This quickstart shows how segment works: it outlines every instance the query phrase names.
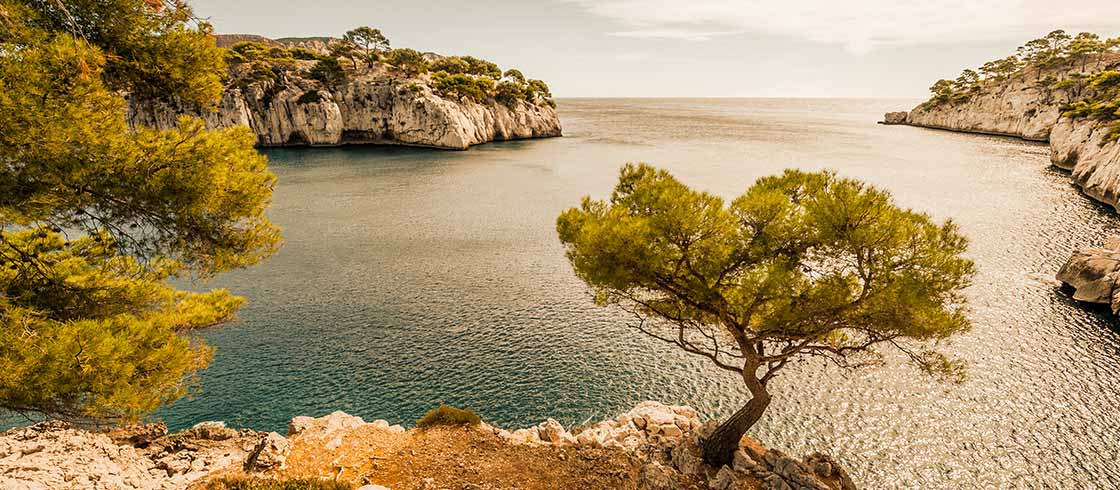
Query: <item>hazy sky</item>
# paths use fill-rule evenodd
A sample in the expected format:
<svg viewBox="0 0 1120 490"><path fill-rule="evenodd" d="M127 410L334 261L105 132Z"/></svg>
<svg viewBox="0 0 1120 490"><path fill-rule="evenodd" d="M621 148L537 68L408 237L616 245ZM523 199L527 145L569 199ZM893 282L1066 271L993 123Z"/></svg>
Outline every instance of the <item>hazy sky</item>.
<svg viewBox="0 0 1120 490"><path fill-rule="evenodd" d="M338 35L357 25L378 26L396 46L449 54L470 54L523 70L527 76L548 81L556 96L743 96L925 97L928 86L936 79L954 77L962 70L1011 53L1023 42L1060 27L1072 32L1087 30L1113 37L1120 29L1120 0L925 0L472 0L468 2L441 0L293 1L261 0L191 0L199 15L210 18L219 33L253 33L271 37Z"/></svg>

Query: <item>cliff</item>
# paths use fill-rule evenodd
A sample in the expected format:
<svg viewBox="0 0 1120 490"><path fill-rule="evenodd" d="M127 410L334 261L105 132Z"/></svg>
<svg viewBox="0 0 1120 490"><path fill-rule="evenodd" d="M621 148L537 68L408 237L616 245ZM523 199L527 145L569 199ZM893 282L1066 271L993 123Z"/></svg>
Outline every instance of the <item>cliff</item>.
<svg viewBox="0 0 1120 490"><path fill-rule="evenodd" d="M462 488L575 488L651 490L737 490L742 489L855 490L848 474L829 457L819 453L797 460L745 436L732 464L716 469L703 463L698 439L715 425L701 423L695 409L644 401L619 417L569 432L553 418L533 427L509 431L488 425L435 426L412 430L380 420L369 422L339 411L319 418L295 417L289 424L287 435L231 429L211 421L179 434L167 434L165 425L139 426L102 433L87 432L58 422L46 422L0 434L0 487L8 489L113 489L248 488L222 483L252 479L336 481L328 488L356 488L363 490Z"/></svg>
<svg viewBox="0 0 1120 490"><path fill-rule="evenodd" d="M1120 209L1120 142L1109 140L1110 127L1097 119L1086 117L1074 118L1063 114L1067 105L1084 96L1093 89L1077 84L1062 84L1062 80L1085 80L1094 72L1120 64L1116 56L1107 56L1092 63L1039 70L1028 69L1006 80L985 83L964 101L932 102L923 103L906 114L904 120L896 113L890 118L899 124L972 133L1012 136L1034 141L1051 143L1051 164L1070 172L1074 183L1090 197Z"/></svg>
<svg viewBox="0 0 1120 490"><path fill-rule="evenodd" d="M161 103L131 101L128 116L129 124L163 128L173 127L181 113L202 117L210 128L222 128L240 125L249 127L257 134L259 146L334 146L352 144L389 144L462 150L474 145L494 141L562 136L561 124L550 99L505 98L503 102L493 96L469 97L438 89L430 73L408 74L391 66L378 63L356 69L347 69L328 83L313 77L316 61L289 59L269 66L263 62L231 66L231 79L215 111L190 110Z"/></svg>

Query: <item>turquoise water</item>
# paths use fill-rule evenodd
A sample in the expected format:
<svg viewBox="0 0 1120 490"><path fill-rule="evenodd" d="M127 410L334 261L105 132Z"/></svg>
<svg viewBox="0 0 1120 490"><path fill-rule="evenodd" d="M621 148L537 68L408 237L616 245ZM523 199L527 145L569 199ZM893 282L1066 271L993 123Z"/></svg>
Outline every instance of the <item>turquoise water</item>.
<svg viewBox="0 0 1120 490"><path fill-rule="evenodd" d="M285 247L266 263L204 286L224 286L250 299L237 322L202 334L217 350L213 364L202 376L203 391L155 414L177 429L210 419L258 429L283 431L289 418L338 410L407 425L439 402L471 407L499 425L525 426L553 416L570 425L611 416L645 398L692 405L711 415L727 415L745 398L735 378L638 335L618 312L596 307L570 269L554 231L555 216L585 195L606 196L622 162L646 161L669 169L689 185L730 197L743 191L755 178L788 168L828 168L892 189L900 203L958 222L974 242L970 252L981 271L970 294L974 330L946 348L972 362L971 379L961 386L940 385L899 364L850 374L809 362L790 367L773 382L774 403L754 433L766 443L801 455L819 449L839 456L866 488L1120 487L1120 337L1117 325L1101 312L1082 309L1058 291L1052 277L1072 249L1120 230L1120 217L1080 195L1064 174L1048 167L1048 148L1011 139L876 125L883 112L913 106L914 100L571 100L559 101L565 138L484 145L462 153L393 148L275 150L267 152L279 180L270 216L284 229Z"/></svg>

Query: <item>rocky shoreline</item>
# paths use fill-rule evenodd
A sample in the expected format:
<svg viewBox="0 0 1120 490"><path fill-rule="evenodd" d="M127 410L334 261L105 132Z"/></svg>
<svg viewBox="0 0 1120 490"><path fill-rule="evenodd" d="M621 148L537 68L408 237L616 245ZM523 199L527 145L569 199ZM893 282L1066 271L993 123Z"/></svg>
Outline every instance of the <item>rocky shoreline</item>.
<svg viewBox="0 0 1120 490"><path fill-rule="evenodd" d="M1076 97L1071 88L1061 88L1061 84L1041 83L1048 80L1084 77L1090 74L1083 69L1055 68L1024 73L972 95L965 102L923 103L908 112L888 112L881 124L904 125L969 133L1017 137L1029 141L1049 143L1051 151L1050 160L1053 166L1069 172L1072 182L1088 197L1120 211L1120 141L1108 140L1109 128L1090 118L1073 118L1063 113L1062 106ZM1113 258L1120 243L1111 239L1105 248L1088 248L1077 250L1057 275L1057 279L1076 291L1073 297L1080 301L1110 305L1114 313L1120 313L1120 297L1112 299L1120 265ZM1101 62L1118 63L1114 57Z"/></svg>
<svg viewBox="0 0 1120 490"><path fill-rule="evenodd" d="M1070 172L1073 183L1088 196L1116 209L1120 209L1120 142L1106 142L1107 129L1088 118L1074 119L1062 114L1062 105L1073 97L1069 90L1038 83L1038 78L1044 79L1057 74L1067 76L1072 73L1068 70L1053 70L1037 74L1030 72L999 84L960 103L922 104L907 112L892 112L885 115L883 124L904 125L969 133L1017 137L1025 140L1049 143L1051 148L1051 162L1054 166Z"/></svg>
<svg viewBox="0 0 1120 490"><path fill-rule="evenodd" d="M214 477L235 474L259 475L274 478L295 474L328 479L353 480L365 490L395 488L451 488L430 477L378 482L378 474L348 464L347 454L369 445L369 438L395 438L399 454L417 455L407 444L428 437L430 429L406 429L379 419L371 423L339 411L319 418L297 417L290 422L287 436L228 428L217 422L204 423L181 433L169 434L162 424L129 427L105 433L87 432L61 422L45 422L0 434L0 488L19 490L68 488L79 489L166 489L195 487ZM778 490L850 490L856 487L845 471L830 457L818 453L799 460L745 437L732 465L713 469L701 461L699 439L714 428L714 423L703 424L693 408L644 401L617 418L569 431L553 418L533 427L509 431L483 423L450 435L454 437L485 437L506 450L523 451L526 458L557 454L562 465L570 452L608 472L631 473L634 477L622 476L626 488L659 490L760 488ZM356 459L384 465L393 463L383 456L361 454Z"/></svg>

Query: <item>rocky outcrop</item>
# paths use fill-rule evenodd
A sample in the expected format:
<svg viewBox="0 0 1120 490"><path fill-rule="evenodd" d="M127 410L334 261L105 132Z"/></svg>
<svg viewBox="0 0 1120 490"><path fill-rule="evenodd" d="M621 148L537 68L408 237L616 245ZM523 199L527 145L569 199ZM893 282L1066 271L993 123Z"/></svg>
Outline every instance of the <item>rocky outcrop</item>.
<svg viewBox="0 0 1120 490"><path fill-rule="evenodd" d="M1120 237L1114 236L1106 240L1102 247L1089 247L1076 250L1070 258L1058 272L1057 279L1073 290L1073 298L1079 301L1109 306L1113 314L1120 314Z"/></svg>
<svg viewBox="0 0 1120 490"><path fill-rule="evenodd" d="M1120 142L1106 142L1107 129L1090 118L1073 119L1062 114L1062 107L1076 97L1071 88L1060 88L1053 81L1089 73L1084 64L1080 68L1052 68L1041 72L1029 71L1004 82L986 85L984 90L969 97L967 101L935 104L921 104L905 115L905 125L973 133L1012 136L1032 141L1049 142L1052 148L1051 161L1055 166L1070 171L1073 182L1092 198L1120 210ZM1116 59L1110 58L1088 65L1094 69L1116 63ZM897 119L898 113L888 114Z"/></svg>
<svg viewBox="0 0 1120 490"><path fill-rule="evenodd" d="M228 87L215 111L199 113L153 103L129 103L128 121L133 127L144 125L164 129L174 127L180 114L187 113L202 117L209 128L249 127L257 134L259 146L334 146L352 144L382 144L415 146L461 150L477 144L495 141L561 136L562 129L555 109L547 103L519 100L503 103L493 99L481 102L469 98L442 95L432 89L426 76L409 77L383 67L376 67L367 73L351 74L343 82L330 86L303 76L308 66L281 74L279 78Z"/></svg>
<svg viewBox="0 0 1120 490"><path fill-rule="evenodd" d="M15 490L78 489L113 490L162 490L181 489L214 473L229 470L256 470L282 467L287 453L287 442L280 434L229 429L220 423L204 423L182 433L169 435L146 426L108 434L88 432L59 421L50 421L0 434L0 489Z"/></svg>
<svg viewBox="0 0 1120 490"><path fill-rule="evenodd" d="M745 436L731 466L712 468L703 462L700 441L716 427L714 423L702 424L695 410L686 406L669 406L653 401L645 401L620 416L569 433L556 421L551 419L535 427L511 432L484 426L482 430L491 430L511 443L535 446L583 446L621 449L646 462L640 471L639 490L685 490L696 482L707 482L707 488L714 490L752 489L755 481L765 490L855 490L855 485L845 471L830 457L817 453L803 460L794 459L777 450L767 448Z"/></svg>
<svg viewBox="0 0 1120 490"><path fill-rule="evenodd" d="M0 434L0 488L21 490L40 489L180 489L213 476L252 472L269 477L282 476L286 464L315 452L317 460L329 456L337 459L339 452L361 449L352 436L373 433L390 435L404 445L409 437L426 437L419 429L408 430L380 419L371 423L339 411L322 417L295 417L289 425L289 436L231 429L220 423L204 423L182 433L169 435L159 426L141 426L106 434L87 432L59 422L47 422ZM633 469L639 490L726 490L752 488L771 490L852 490L856 486L835 461L821 453L799 460L745 437L732 465L714 469L702 461L700 441L715 428L715 423L702 424L695 409L645 401L617 418L570 431L553 418L535 426L511 431L484 424L464 432L484 436L506 447L525 446L525 456L537 451L555 451L563 462L568 454L601 462L604 455L613 454ZM333 463L327 466L338 473L317 476L336 479L344 466ZM308 443L327 452L308 451ZM368 484L370 490L386 488ZM291 449L298 444L301 456ZM618 467L607 471L627 471Z"/></svg>
<svg viewBox="0 0 1120 490"><path fill-rule="evenodd" d="M883 121L880 121L879 124L890 125L897 125L906 124L908 113L904 111L900 111L898 112L887 112L884 116Z"/></svg>

